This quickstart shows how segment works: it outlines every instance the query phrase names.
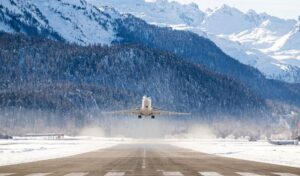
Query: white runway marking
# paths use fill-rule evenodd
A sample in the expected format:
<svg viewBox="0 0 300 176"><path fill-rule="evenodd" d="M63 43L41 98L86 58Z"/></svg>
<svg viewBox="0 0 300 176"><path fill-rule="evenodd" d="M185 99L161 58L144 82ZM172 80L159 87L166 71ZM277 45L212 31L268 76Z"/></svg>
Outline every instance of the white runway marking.
<svg viewBox="0 0 300 176"><path fill-rule="evenodd" d="M200 172L198 173L202 176L222 176L222 175L216 172Z"/></svg>
<svg viewBox="0 0 300 176"><path fill-rule="evenodd" d="M87 172L74 172L70 173L63 176L84 176L90 173Z"/></svg>
<svg viewBox="0 0 300 176"><path fill-rule="evenodd" d="M253 173L243 172L235 172L238 174L242 176L264 176L266 175L261 175Z"/></svg>
<svg viewBox="0 0 300 176"><path fill-rule="evenodd" d="M104 175L105 176L124 176L125 174L125 172L109 172Z"/></svg>
<svg viewBox="0 0 300 176"><path fill-rule="evenodd" d="M180 172L163 172L163 175L166 176L182 176L184 175Z"/></svg>
<svg viewBox="0 0 300 176"><path fill-rule="evenodd" d="M16 173L0 173L0 176L7 176L15 174Z"/></svg>
<svg viewBox="0 0 300 176"><path fill-rule="evenodd" d="M299 175L288 173L273 173L273 174L281 176L299 176Z"/></svg>
<svg viewBox="0 0 300 176"><path fill-rule="evenodd" d="M33 173L29 174L24 176L45 176L50 174L52 173Z"/></svg>
<svg viewBox="0 0 300 176"><path fill-rule="evenodd" d="M145 169L146 167L146 160L145 162L146 158L146 151L144 147L143 153L143 157L142 168Z"/></svg>

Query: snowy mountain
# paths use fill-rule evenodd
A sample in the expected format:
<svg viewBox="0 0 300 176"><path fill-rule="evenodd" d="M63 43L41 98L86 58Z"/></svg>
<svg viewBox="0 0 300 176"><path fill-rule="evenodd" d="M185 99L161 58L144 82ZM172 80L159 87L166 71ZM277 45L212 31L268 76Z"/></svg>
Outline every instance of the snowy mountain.
<svg viewBox="0 0 300 176"><path fill-rule="evenodd" d="M200 11L197 5L193 3L188 5L184 5L173 2L168 2L168 0L159 0L154 3L151 2L145 3L144 0L107 0L103 1L95 0L89 0L88 2L97 6L98 7L103 5L116 8L119 12L124 13L129 13L141 18L145 20L151 24L156 24L160 26L169 26L170 24L175 25L180 25L185 24L191 26L197 26L202 23L205 15L204 13ZM165 22L167 18L167 23Z"/></svg>
<svg viewBox="0 0 300 176"><path fill-rule="evenodd" d="M113 7L123 13L131 13L143 19L152 24L163 26L169 26L175 29L192 31L213 41L224 51L229 55L243 63L256 67L269 78L273 78L290 82L300 82L300 51L296 48L297 44L297 37L292 37L296 34L295 30L296 22L293 20L285 20L264 14L258 14L254 11L250 11L245 14L236 9L225 5L219 8L204 12L200 11L196 4L183 5L176 2L169 2L166 0L159 0L155 2L145 2L141 0L122 1L118 0L88 0L89 5L86 1L75 0L69 1L65 0L52 2L37 0L30 1L16 0L2 0L0 7L0 30L7 32L21 32L38 36L42 35L52 39L63 40L72 43L74 42L82 45L95 44L101 44L110 45L113 41L118 40L117 36L115 20L124 17L110 7ZM288 47L280 47L285 42ZM100 9L90 5L91 4L97 5ZM101 6L106 4L108 7Z"/></svg>
<svg viewBox="0 0 300 176"><path fill-rule="evenodd" d="M234 56L234 58L239 58L238 60L242 63L253 66L258 69L263 73L269 78L281 80L288 82L300 82L300 67L285 63L281 60L276 59L272 56L270 56L259 50L247 47L239 42L229 40L225 38L219 36L219 37L212 35L208 35L210 39L214 41L224 52L231 56Z"/></svg>
<svg viewBox="0 0 300 176"><path fill-rule="evenodd" d="M258 96L262 98L290 102L288 103L300 104L300 94L296 89L299 86L272 80L266 79L263 74L253 67L243 64L226 54L209 39L207 39L211 34L201 32L206 38L198 35L202 29L190 26L191 30L197 30L198 34L189 31L175 30L169 27L159 27L156 25L152 25L130 14L122 15L110 7L103 7L97 8L83 0L66 1L60 0L47 1L35 0L30 1L16 0L2 1L0 6L1 12L0 21L5 32L14 33L23 33L30 37L35 36L53 39L63 42L76 43L85 46L89 46L90 44L115 45L140 45L158 52L160 51L173 54L185 61L204 67L214 73L229 77L246 86ZM195 4L184 6L174 2L169 9L173 10L175 15L179 11L184 11L189 12L189 18L195 18L203 12L195 13L199 10ZM186 17L180 15L173 19L178 22L172 28L181 28L190 27L187 25L179 25L183 22L186 22ZM161 6L161 12L167 14L162 7L169 5L169 1L160 1L149 5ZM127 4L134 4L139 7L143 1L132 1ZM196 25L200 22L196 20L190 20L191 24ZM20 57L21 63L25 62L23 57ZM251 57L249 57L247 62L252 62ZM58 55L57 59L63 58L63 56ZM31 50L25 50L23 55ZM234 43L231 47L239 46ZM7 51L3 51L5 56ZM36 74L44 74L42 72ZM28 70L34 69L35 67Z"/></svg>
<svg viewBox="0 0 300 176"><path fill-rule="evenodd" d="M56 39L62 39L72 43L76 43L84 45L91 44L111 44L112 41L116 39L114 29L112 24L117 13L112 11L108 8L101 8L101 10L91 5L88 5L84 0L66 0L54 1L34 0L30 1L18 0L2 0L0 4L0 30L7 32L20 32L32 35L42 35Z"/></svg>
<svg viewBox="0 0 300 176"><path fill-rule="evenodd" d="M291 41L290 50L281 49L275 52L272 49L291 35L295 33L296 20L287 20L274 17L264 13L259 14L252 10L246 13L244 13L235 8L230 7L226 5L212 10L209 9L203 13L196 4L191 4L185 5L175 2L170 2L167 0L159 0L152 2L146 2L143 0L127 1L123 3L118 0L88 0L88 2L99 7L103 5L113 7L122 13L129 13L145 20L151 24L162 26L168 26L180 30L189 30L208 38L215 42L218 46L228 54L243 63L256 67L268 77L289 82L300 82L300 52L297 48L297 43Z"/></svg>
<svg viewBox="0 0 300 176"><path fill-rule="evenodd" d="M251 17L246 15L237 9L235 8L230 7L226 5L223 5L223 6L214 10L208 11L202 23L201 22L201 26L206 32L218 35L221 34L233 34L241 32L252 28L256 26L259 21L259 17L255 16Z"/></svg>
<svg viewBox="0 0 300 176"><path fill-rule="evenodd" d="M300 22L298 22L295 26L293 30L283 36L278 40L277 40L274 44L270 49L272 51L290 50L300 50Z"/></svg>
<svg viewBox="0 0 300 176"><path fill-rule="evenodd" d="M295 20L288 20L282 19L269 15L265 13L259 14L254 11L255 10L250 10L246 13L242 12L235 8L225 5L223 6L207 12L201 27L209 33L212 33L218 35L224 34L227 35L233 35L239 38L245 37L242 43L246 42L250 42L252 36L252 39L263 39L264 35L268 36L270 35L277 36L281 36L289 32L296 22ZM250 38L246 38L247 35Z"/></svg>

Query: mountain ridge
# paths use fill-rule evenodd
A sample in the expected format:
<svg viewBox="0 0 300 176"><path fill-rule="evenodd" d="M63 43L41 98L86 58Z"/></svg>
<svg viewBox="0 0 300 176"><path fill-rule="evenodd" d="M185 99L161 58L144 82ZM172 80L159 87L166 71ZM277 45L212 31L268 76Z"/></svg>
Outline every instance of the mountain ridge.
<svg viewBox="0 0 300 176"><path fill-rule="evenodd" d="M52 14L48 17L56 16L55 21L60 22L57 24L66 24L68 29L74 27L75 34L83 29L89 30L88 34L92 33L90 29L101 28L101 30L108 30L104 33L104 37L96 37L90 44L95 40L105 40L99 44L111 45L128 43L141 45L166 52L170 52L179 56L186 60L202 65L213 71L232 77L238 81L242 81L245 85L261 97L274 100L287 101L291 103L299 104L300 96L292 89L292 85L265 79L264 75L260 73L257 69L251 67L243 64L229 56L220 49L210 40L191 32L185 31L174 30L170 28L157 27L156 25L151 25L142 20L131 15L122 15L110 7L104 7L98 9L82 0L80 1L68 1L66 4L64 0L55 2L51 1L50 6L41 4L40 13L48 14L48 8ZM25 14L29 13L29 21L23 21L33 25L30 27L36 27L38 32L39 25L35 26L30 22L39 20L34 20L36 15L30 14L37 11L30 12L26 12L27 9L21 8ZM78 40L78 44L84 44L79 40L88 38L80 35L73 38L70 42ZM60 15L57 18L56 14L66 14L70 13L72 18L66 18ZM95 24L95 27L84 26L87 22L83 19L93 20L87 24ZM73 18L78 10L81 21ZM16 18L17 22L21 21L25 18L21 15ZM108 38L112 41L107 44L107 32L111 35ZM97 18L101 18L102 23L94 22ZM21 4L23 1L14 0L10 0L9 3L17 1ZM30 5L31 1L25 1L25 5ZM163 6L167 1L161 1ZM41 32L36 35L44 36ZM90 16L92 11L96 13ZM18 4L15 8L23 5ZM70 35L63 39L67 40ZM198 7L191 6L195 9ZM176 2L174 7L176 10ZM85 12L87 8L89 12ZM79 28L76 26L83 26ZM34 2L40 2L37 0ZM71 24L77 24L74 26ZM59 4L62 6L57 6ZM3 12L3 7L1 11Z"/></svg>
<svg viewBox="0 0 300 176"><path fill-rule="evenodd" d="M259 69L266 77L293 83L293 82L300 83L300 64L299 60L300 56L300 51L298 50L292 52L287 50L283 50L279 52L272 52L269 48L273 46L277 40L284 35L290 32L296 23L296 20L287 20L272 16L265 13L258 14L253 9L245 13L240 11L227 5L212 10L208 12L202 12L195 4L185 5L175 2L162 1L152 2L139 1L126 4L118 3L114 0L106 1L102 1L88 0L88 2L97 6L106 5L113 7L122 13L130 13L140 18L145 20L149 23L164 27L171 27L174 29L191 31L208 38L215 42L225 53L245 64L253 66ZM224 30L227 31L224 35ZM243 59L244 56L248 59ZM294 48L298 46L293 45Z"/></svg>
<svg viewBox="0 0 300 176"><path fill-rule="evenodd" d="M114 31L112 26L113 20L109 11L103 11L107 9L100 10L92 5L88 5L86 1L80 0L69 0L53 1L49 2L40 0L31 1L11 0L2 0L0 6L0 19L2 23L6 24L6 28L10 27L10 29L4 32L21 32L29 35L42 36L59 40L64 40L68 42L82 44L82 45L95 44L102 44L109 45L115 39L114 35ZM115 13L113 14L117 15L119 14Z"/></svg>

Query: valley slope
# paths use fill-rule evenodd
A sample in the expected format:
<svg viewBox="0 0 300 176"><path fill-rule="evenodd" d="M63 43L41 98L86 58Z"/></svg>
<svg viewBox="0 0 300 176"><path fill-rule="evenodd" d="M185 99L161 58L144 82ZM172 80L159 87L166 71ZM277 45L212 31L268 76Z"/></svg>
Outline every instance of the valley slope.
<svg viewBox="0 0 300 176"><path fill-rule="evenodd" d="M63 118L66 123L70 118L75 120L77 124L83 124L86 120L101 116L101 111L120 109L134 107L139 105L141 96L146 94L152 97L158 107L178 111L192 111L195 118L208 117L226 118L227 117L268 120L273 111L266 102L267 100L283 102L299 106L300 100L299 84L292 84L266 78L259 70L248 65L243 64L226 54L214 43L209 39L189 31L175 30L169 27L159 27L148 23L130 14L122 15L111 7L95 7L83 0L24 1L18 0L3 0L0 4L0 22L2 31L0 41L0 58L1 90L0 101L2 113L1 118L8 123L12 123L9 118L18 119L25 118L22 114L28 114L28 122L35 121L29 117L44 117L49 124L60 125L58 119ZM44 115L30 115L33 111Z"/></svg>
<svg viewBox="0 0 300 176"><path fill-rule="evenodd" d="M0 38L0 81L1 85L0 100L2 124L11 123L11 118L19 124L25 123L20 118L26 119L30 122L34 122L36 118L45 118L49 125L53 124L62 125L68 118L75 119L80 124L93 117L101 117L101 111L108 111L126 108L139 107L140 99L144 94L151 96L157 107L177 111L193 112L194 118L217 116L219 119L224 117L247 118L253 115L260 119L269 111L265 101L241 83L229 77L212 72L201 66L185 60L173 54L137 45L121 45L109 47L93 46L80 46L72 44L67 44L46 39L1 33ZM36 113L41 115L32 115Z"/></svg>

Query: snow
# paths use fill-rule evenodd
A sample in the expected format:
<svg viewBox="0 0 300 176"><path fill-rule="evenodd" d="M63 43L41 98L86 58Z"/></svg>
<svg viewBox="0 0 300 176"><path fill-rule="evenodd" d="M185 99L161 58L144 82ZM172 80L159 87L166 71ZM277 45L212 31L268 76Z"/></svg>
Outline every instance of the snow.
<svg viewBox="0 0 300 176"><path fill-rule="evenodd" d="M238 33L248 29L250 29L257 25L257 22L252 20L247 19L246 15L242 12L235 8L230 7L226 5L221 6L223 7L218 8L206 16L206 17L202 24L203 28L204 28L211 33L216 34L229 34Z"/></svg>
<svg viewBox="0 0 300 176"><path fill-rule="evenodd" d="M15 136L13 140L0 140L0 166L30 162L56 158L65 157L88 152L115 146L119 144L140 144L147 143L170 144L178 147L195 150L196 151L225 157L269 163L289 166L300 167L300 145L275 145L271 144L266 141L249 142L248 140L244 139L153 139L141 139L119 138L84 137L66 137L65 139L57 140L49 140L35 137L29 138L16 138Z"/></svg>
<svg viewBox="0 0 300 176"><path fill-rule="evenodd" d="M278 51L278 49L285 50L291 50L295 49L300 50L300 22L299 22L292 31L287 34L281 38L275 43L273 47L275 47Z"/></svg>
<svg viewBox="0 0 300 176"><path fill-rule="evenodd" d="M294 64L277 59L274 58L267 55L263 52L254 49L250 49L244 45L241 45L240 42L236 41L226 40L226 36L224 39L224 36L220 35L218 37L212 36L214 35L209 35L209 38L214 41L216 45L220 47L226 53L230 56L234 58L239 58L239 61L244 64L253 66L259 69L267 78L276 79L280 76L285 78L285 81L292 82L296 82L297 77L293 77L288 74L293 74L293 71L297 72L297 70L300 74L300 68L295 64Z"/></svg>
<svg viewBox="0 0 300 176"><path fill-rule="evenodd" d="M293 36L297 22L296 20L288 20L279 18L263 13L259 14L252 10L244 13L235 8L225 5L215 9L209 9L203 12L194 4L181 4L177 2L170 2L165 0L153 1L149 2L144 0L132 1L125 3L120 2L120 0L86 0L90 3L98 7L103 5L115 8L122 13L130 13L138 17L143 19L149 23L164 27L167 26L179 30L188 30L210 39L218 45L224 52L243 63L255 67L265 74L267 78L279 79L289 82L300 82L296 75L300 74L300 65L297 60L300 56L299 39L297 35ZM285 40L288 49L279 48L275 54L272 49L281 43L282 37L289 34L291 37ZM293 54L289 54L291 50L299 51ZM284 52L285 54L279 56L279 52ZM287 58L284 60L279 58ZM246 54L250 52L252 54Z"/></svg>
<svg viewBox="0 0 300 176"><path fill-rule="evenodd" d="M289 33L283 36L277 40L276 41L273 46L268 49L270 51L277 51L284 47L284 46L291 37L292 37L293 33L294 32L289 32Z"/></svg>
<svg viewBox="0 0 300 176"><path fill-rule="evenodd" d="M15 4L8 0L2 0L0 4L20 19L19 20L25 23L32 23L25 17L27 12L38 22L29 25L36 25L37 29L45 28L57 33L63 38L72 43L77 43L81 45L98 44L107 45L111 45L112 41L118 40L115 29L115 20L125 17L118 13L130 13L138 17L143 19L149 23L164 27L168 26L178 30L188 30L210 39L214 42L225 52L242 63L253 66L265 74L267 78L279 79L289 82L300 82L299 76L300 72L300 64L299 60L300 56L300 42L299 21L282 19L264 13L258 14L253 9L245 13L235 8L225 5L218 8L201 11L197 5L193 3L189 4L181 4L177 2L165 0L150 1L138 0L92 0L80 1L76 0L46 1L42 0L28 1L14 0ZM14 32L10 27L0 22L0 30L8 32ZM4 18L11 18L4 13Z"/></svg>
<svg viewBox="0 0 300 176"><path fill-rule="evenodd" d="M3 0L2 2L1 0L1 5L2 5L8 9L10 11L15 13L16 14L22 14L22 12L16 5L12 5L14 4L10 1L8 0Z"/></svg>
<svg viewBox="0 0 300 176"><path fill-rule="evenodd" d="M63 157L70 156L83 153L97 150L114 146L123 142L124 142L124 139L117 139L119 138L111 139L107 138L75 137L69 137L59 140L50 140L38 138L15 138L12 140L0 140L0 166L30 162Z"/></svg>
<svg viewBox="0 0 300 176"><path fill-rule="evenodd" d="M74 42L82 44L98 44L96 43L105 44L110 44L114 39L114 33L113 28L110 24L107 29L100 25L98 20L111 20L102 15L98 13L99 16L94 16L92 15L97 14L97 10L92 6L88 6L85 4L81 4L82 1L72 0L74 1L54 1L50 3L46 3L42 0L40 0L41 2L36 3L36 6L42 11L49 21L49 25L53 28L66 39L71 42ZM75 6L78 8L74 11Z"/></svg>
<svg viewBox="0 0 300 176"><path fill-rule="evenodd" d="M9 27L11 26L9 26L4 23L0 21L0 31L2 31L11 33L15 32Z"/></svg>
<svg viewBox="0 0 300 176"><path fill-rule="evenodd" d="M164 26L164 24L176 25L187 24L190 26L195 26L200 25L204 17L204 12L200 11L197 5L193 3L185 5L181 4L177 2L169 2L166 0L161 0L154 2L146 2L143 0L133 0L129 1L121 0L106 0L102 1L96 0L88 0L89 3L94 5L98 7L101 6L109 6L115 8L122 13L130 13L136 16L145 20L149 23L162 24L159 26Z"/></svg>
<svg viewBox="0 0 300 176"><path fill-rule="evenodd" d="M265 30L264 28L260 27L254 29L250 31L247 30L237 34L232 34L228 36L230 40L234 41L238 41L242 43L247 46L250 46L260 48L264 48L269 47L276 41L277 37L275 37L273 32L271 31Z"/></svg>
<svg viewBox="0 0 300 176"><path fill-rule="evenodd" d="M300 145L275 145L271 144L266 141L250 142L246 140L214 139L189 139L191 140L183 139L184 140L178 139L180 140L171 140L171 144L179 147L184 148L190 149L201 152L215 155L225 157L254 161L275 164L284 165L289 166L300 167Z"/></svg>
<svg viewBox="0 0 300 176"><path fill-rule="evenodd" d="M10 0L3 0L0 4L13 13L18 15L18 20L30 25L35 25L39 29L43 27L52 31L56 32L70 43L75 43L83 45L95 44L110 45L112 41L116 39L116 33L114 29L113 23L116 17L120 16L116 11L107 13L89 4L85 1L71 0L62 0L46 1L42 0L28 1L15 0L15 5L11 4ZM36 22L35 24L29 24L32 23L29 18L27 19L29 13ZM6 16L5 18L11 18Z"/></svg>

